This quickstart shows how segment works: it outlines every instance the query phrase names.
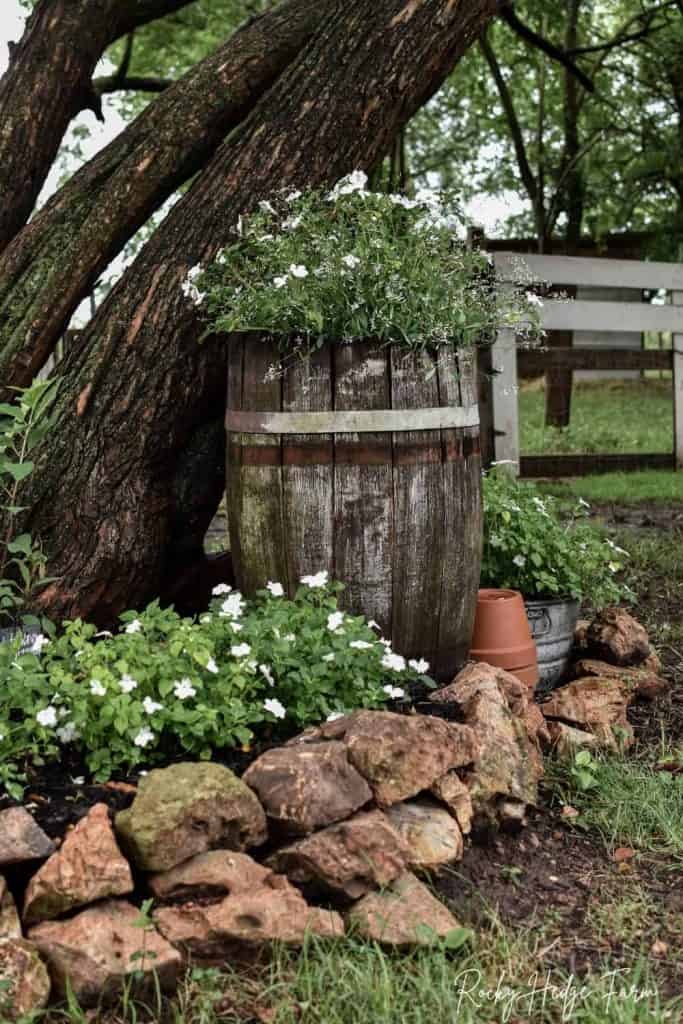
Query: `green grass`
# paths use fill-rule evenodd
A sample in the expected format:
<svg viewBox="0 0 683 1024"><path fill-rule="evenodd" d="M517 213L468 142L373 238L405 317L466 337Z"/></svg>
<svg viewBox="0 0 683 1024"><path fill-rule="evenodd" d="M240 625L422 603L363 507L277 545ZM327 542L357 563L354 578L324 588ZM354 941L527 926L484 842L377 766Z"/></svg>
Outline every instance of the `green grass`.
<svg viewBox="0 0 683 1024"><path fill-rule="evenodd" d="M572 392L571 421L568 428L545 427L544 423L545 411L545 393L539 382L521 385L519 396L520 441L523 454L639 452L671 452L673 447L673 417L672 390L670 381L648 380L619 382L605 381L575 384Z"/></svg>
<svg viewBox="0 0 683 1024"><path fill-rule="evenodd" d="M562 498L573 499L583 498L591 503L614 503L620 505L635 505L648 502L665 504L683 502L683 471L676 472L663 470L644 470L627 473L609 473L557 481L542 481L537 485L544 491Z"/></svg>

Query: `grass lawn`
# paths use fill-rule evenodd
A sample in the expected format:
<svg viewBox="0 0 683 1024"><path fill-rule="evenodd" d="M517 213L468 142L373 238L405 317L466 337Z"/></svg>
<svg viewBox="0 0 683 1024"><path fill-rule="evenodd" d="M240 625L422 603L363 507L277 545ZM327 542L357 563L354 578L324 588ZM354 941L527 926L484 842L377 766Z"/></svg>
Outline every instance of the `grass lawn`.
<svg viewBox="0 0 683 1024"><path fill-rule="evenodd" d="M637 505L643 503L654 503L667 504L683 502L683 471L676 472L664 470L642 470L644 471L605 473L567 480L548 481L538 482L541 489L562 498L573 499L583 498L591 503L603 504L610 503L621 505Z"/></svg>

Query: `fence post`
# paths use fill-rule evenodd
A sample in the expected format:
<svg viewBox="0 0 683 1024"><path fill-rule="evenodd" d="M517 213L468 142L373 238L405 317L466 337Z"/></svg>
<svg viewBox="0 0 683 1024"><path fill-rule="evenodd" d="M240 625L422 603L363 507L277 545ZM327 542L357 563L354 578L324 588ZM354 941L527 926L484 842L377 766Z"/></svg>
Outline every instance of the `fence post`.
<svg viewBox="0 0 683 1024"><path fill-rule="evenodd" d="M492 348L491 357L493 374L492 386L493 421L495 441L495 458L497 462L511 462L510 469L515 475L519 475L519 456L518 389L516 335L512 329L504 328L499 330Z"/></svg>
<svg viewBox="0 0 683 1024"><path fill-rule="evenodd" d="M674 407L674 443L675 467L679 470L683 470L683 334L673 333L672 338L672 360L673 374L672 384ZM673 291L672 296L672 305L683 306L683 291Z"/></svg>

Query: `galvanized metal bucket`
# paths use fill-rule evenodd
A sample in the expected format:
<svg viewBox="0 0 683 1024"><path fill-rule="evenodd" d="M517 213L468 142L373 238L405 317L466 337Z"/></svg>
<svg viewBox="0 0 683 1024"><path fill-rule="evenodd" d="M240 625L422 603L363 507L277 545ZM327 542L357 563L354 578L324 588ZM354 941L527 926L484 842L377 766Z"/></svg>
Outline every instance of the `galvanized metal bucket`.
<svg viewBox="0 0 683 1024"><path fill-rule="evenodd" d="M23 654L31 650L33 644L36 638L40 635L41 631L39 627L18 627L0 628L0 644L13 642L21 633L22 637L22 643L18 653Z"/></svg>
<svg viewBox="0 0 683 1024"><path fill-rule="evenodd" d="M579 617L580 603L575 600L559 599L547 600L526 600L525 605L532 635L537 647L538 665L540 679L536 690L541 692L552 689L560 683L568 667L573 643L575 627Z"/></svg>

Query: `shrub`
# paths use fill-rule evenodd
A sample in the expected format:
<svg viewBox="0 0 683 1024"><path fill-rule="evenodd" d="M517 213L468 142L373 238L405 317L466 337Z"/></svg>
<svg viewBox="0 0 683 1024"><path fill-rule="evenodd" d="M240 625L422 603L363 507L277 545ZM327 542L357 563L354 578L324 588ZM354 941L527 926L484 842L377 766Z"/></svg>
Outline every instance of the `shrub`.
<svg viewBox="0 0 683 1024"><path fill-rule="evenodd" d="M422 678L430 666L424 661L405 663L362 617L350 616L336 608L340 584L327 584L326 572L304 580L293 600L286 599L279 584L273 583L250 602L224 584L217 587L210 611L194 621L153 603L142 613L127 612L122 616L123 630L115 635L98 633L95 626L78 621L68 623L59 638L44 642L42 654L16 655L16 645L0 645L0 762L16 764L21 757L57 758L63 746L74 745L98 781L142 763L155 763L177 752L206 759L222 748L250 744L255 735L295 730L358 707L379 707L404 693L400 684Z"/></svg>
<svg viewBox="0 0 683 1024"><path fill-rule="evenodd" d="M622 570L627 553L586 521L588 506L581 498L574 508L568 521L562 521L557 500L540 494L532 484L518 482L505 470L494 470L484 478L484 543L482 569L482 586L509 588L521 591L527 598L589 598L595 607L600 608L632 596L629 588L618 580L617 574Z"/></svg>

